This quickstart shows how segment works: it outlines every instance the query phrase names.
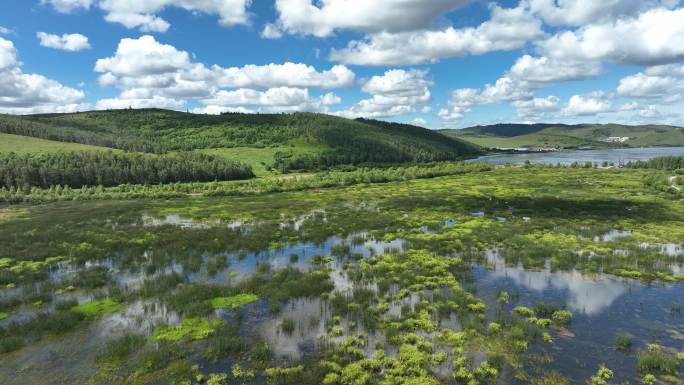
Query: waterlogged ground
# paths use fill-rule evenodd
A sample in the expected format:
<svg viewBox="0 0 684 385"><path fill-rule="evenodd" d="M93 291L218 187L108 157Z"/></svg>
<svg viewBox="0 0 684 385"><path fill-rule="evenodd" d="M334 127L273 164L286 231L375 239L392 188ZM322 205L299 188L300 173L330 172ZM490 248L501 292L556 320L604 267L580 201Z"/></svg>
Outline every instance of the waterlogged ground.
<svg viewBox="0 0 684 385"><path fill-rule="evenodd" d="M0 207L0 384L192 384L197 383L276 384L567 384L602 383L596 372L604 365L612 371L611 380L603 370L604 383L649 383L682 384L684 343L684 248L684 203L680 197L651 188L647 172L591 169L509 168L461 176L262 196L155 201L78 202Z"/></svg>

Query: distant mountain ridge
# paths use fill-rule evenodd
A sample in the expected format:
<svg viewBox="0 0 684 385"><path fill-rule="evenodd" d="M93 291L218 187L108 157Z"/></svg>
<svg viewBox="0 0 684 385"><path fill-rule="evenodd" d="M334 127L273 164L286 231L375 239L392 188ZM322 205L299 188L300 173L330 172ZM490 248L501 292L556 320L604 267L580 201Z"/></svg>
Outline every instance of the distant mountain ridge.
<svg viewBox="0 0 684 385"><path fill-rule="evenodd" d="M60 114L30 115L26 116L0 115L0 133L19 135L57 141L105 147L134 152L163 153L185 151L207 152L233 159L249 156L248 162L261 164L261 167L274 168L284 171L316 169L339 165L378 164L456 160L472 157L482 153L481 148L473 144L420 127L365 119L352 120L330 115L311 113L277 114L244 114L204 115L157 109L129 109Z"/></svg>
<svg viewBox="0 0 684 385"><path fill-rule="evenodd" d="M500 124L477 126L461 129L439 130L445 135L469 141L484 147L494 148L539 147L573 148L584 147L605 147L617 145L628 147L673 146L684 146L684 128L675 126L661 125L634 125L608 124L580 124L574 125L546 123L536 124Z"/></svg>

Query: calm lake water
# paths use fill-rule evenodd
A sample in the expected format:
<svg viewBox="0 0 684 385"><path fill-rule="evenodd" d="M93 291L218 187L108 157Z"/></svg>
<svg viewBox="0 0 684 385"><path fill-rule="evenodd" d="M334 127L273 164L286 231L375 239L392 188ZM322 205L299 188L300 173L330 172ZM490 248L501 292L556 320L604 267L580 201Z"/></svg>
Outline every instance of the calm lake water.
<svg viewBox="0 0 684 385"><path fill-rule="evenodd" d="M528 161L532 163L555 164L569 165L575 162L583 163L588 162L601 163L605 162L617 164L621 158L626 162L641 160L648 160L656 157L667 156L684 156L684 147L652 147L650 148L630 148L591 150L586 150L564 151L544 153L508 154L493 155L480 157L470 161L475 162L484 162L498 165L509 164L522 164Z"/></svg>
<svg viewBox="0 0 684 385"><path fill-rule="evenodd" d="M520 264L511 266L506 264L505 251L492 250L487 252L487 269L477 265L473 273L478 294L490 305L490 311L496 308L496 299L500 291L512 292L518 300L507 305L504 309L508 312L518 305L534 308L535 304L542 303L570 310L574 314L568 333L553 333L553 346L535 345L531 352L549 355L554 359L543 367L547 370L557 371L577 381L592 375L600 363L615 369L616 383L630 383L637 375L635 355L636 350L646 348L647 344L655 342L668 346L684 346L684 320L680 312L672 311L673 307L681 305L684 284L643 283L638 281L601 274L584 274L575 270L553 271L547 266L542 269L528 269ZM614 343L616 335L625 332L634 336L634 346L627 352L615 350Z"/></svg>

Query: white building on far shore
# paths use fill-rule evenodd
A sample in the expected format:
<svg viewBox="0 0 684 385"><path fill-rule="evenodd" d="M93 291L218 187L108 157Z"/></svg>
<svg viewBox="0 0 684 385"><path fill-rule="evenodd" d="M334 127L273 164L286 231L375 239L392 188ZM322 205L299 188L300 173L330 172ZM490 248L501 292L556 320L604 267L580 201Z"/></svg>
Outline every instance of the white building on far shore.
<svg viewBox="0 0 684 385"><path fill-rule="evenodd" d="M624 143L626 142L631 138L627 137L609 137L604 140L604 141L610 143Z"/></svg>

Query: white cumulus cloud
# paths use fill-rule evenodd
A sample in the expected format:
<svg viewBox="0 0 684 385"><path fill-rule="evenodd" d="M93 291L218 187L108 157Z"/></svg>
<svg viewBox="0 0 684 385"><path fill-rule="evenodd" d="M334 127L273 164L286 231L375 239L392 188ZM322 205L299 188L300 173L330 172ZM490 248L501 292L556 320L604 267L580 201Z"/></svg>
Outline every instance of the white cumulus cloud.
<svg viewBox="0 0 684 385"><path fill-rule="evenodd" d="M383 75L373 76L363 85L362 90L373 97L364 99L346 109L336 112L336 114L350 118L363 117L387 117L401 115L413 112L418 108L431 100L431 93L428 87L434 84L427 76L427 71L414 69L409 70L396 69L386 71Z"/></svg>
<svg viewBox="0 0 684 385"><path fill-rule="evenodd" d="M7 40L0 37L0 112L9 113L64 112L68 112L84 108L82 103L85 96L82 91L63 85L56 81L39 74L24 73L18 58L17 51L12 41Z"/></svg>
<svg viewBox="0 0 684 385"><path fill-rule="evenodd" d="M521 49L527 42L540 39L545 36L541 21L534 17L523 7L507 9L494 5L491 9L491 18L477 27L458 28L450 27L438 30L424 30L394 33L390 32L383 32L372 34L362 40L352 40L345 48L331 51L330 60L359 65L399 65L431 63L444 58L483 54L494 51Z"/></svg>
<svg viewBox="0 0 684 385"><path fill-rule="evenodd" d="M49 4L53 6L58 12L65 13L70 13L82 8L83 9L89 9L96 0L41 0L41 4Z"/></svg>
<svg viewBox="0 0 684 385"><path fill-rule="evenodd" d="M600 62L590 61L583 61L571 62L552 59L545 57L533 57L529 55L524 55L518 59L508 72L508 76L529 82L542 84L563 81L588 79L598 76L601 72L601 67Z"/></svg>
<svg viewBox="0 0 684 385"><path fill-rule="evenodd" d="M252 0L100 0L99 7L106 13L105 19L110 22L119 23L130 29L137 28L144 32L166 32L171 25L166 21L157 15L167 7L177 7L192 12L219 16L219 23L224 27L248 24L249 20L248 8Z"/></svg>
<svg viewBox="0 0 684 385"><path fill-rule="evenodd" d="M671 76L648 75L640 72L636 74L625 77L621 79L617 90L618 95L626 97L657 97L673 95L684 91L684 79Z"/></svg>
<svg viewBox="0 0 684 385"><path fill-rule="evenodd" d="M253 65L226 68L216 65L209 67L192 59L190 54L171 45L157 42L154 37L148 35L135 39L122 39L114 55L97 61L94 70L100 73L99 83L103 86L120 88L121 92L118 98L101 103L101 108L113 108L130 102L133 107L144 105L142 101L148 99L154 101L158 107L182 108L187 100L197 100L208 106L197 111L205 113L217 113L235 110L240 107L248 107L254 111L274 111L319 110L326 106L340 103L339 97L331 93L318 97L309 96L309 88L324 89L351 87L355 80L355 74L344 65L336 65L328 70L320 71L306 64L286 62L281 64Z"/></svg>
<svg viewBox="0 0 684 385"><path fill-rule="evenodd" d="M60 36L43 32L38 32L37 35L41 46L61 50L73 52L91 48L88 37L78 33L72 34L64 34Z"/></svg>
<svg viewBox="0 0 684 385"><path fill-rule="evenodd" d="M279 29L294 34L307 34L322 37L330 36L334 31L343 29L366 32L398 32L421 29L430 26L440 15L453 10L465 4L468 0L327 0L323 1L301 0L276 0L275 4L279 17L277 22Z"/></svg>
<svg viewBox="0 0 684 385"><path fill-rule="evenodd" d="M282 37L283 35L282 31L280 30L278 26L272 23L267 23L264 27L261 33L261 37L265 38L266 39L278 39Z"/></svg>
<svg viewBox="0 0 684 385"><path fill-rule="evenodd" d="M561 61L605 61L623 64L650 65L672 63L684 59L684 27L684 8L674 9L657 8L643 12L637 16L583 26L577 30L560 32L547 40L539 43L538 48L545 55Z"/></svg>
<svg viewBox="0 0 684 385"><path fill-rule="evenodd" d="M599 93L587 96L573 95L569 100L567 104L561 111L561 115L569 117L594 115L615 111L612 104L603 94Z"/></svg>
<svg viewBox="0 0 684 385"><path fill-rule="evenodd" d="M679 0L570 0L527 0L530 8L532 12L540 16L548 24L556 26L580 26L588 24L613 20L624 17L634 16L648 9L663 7L675 7Z"/></svg>

